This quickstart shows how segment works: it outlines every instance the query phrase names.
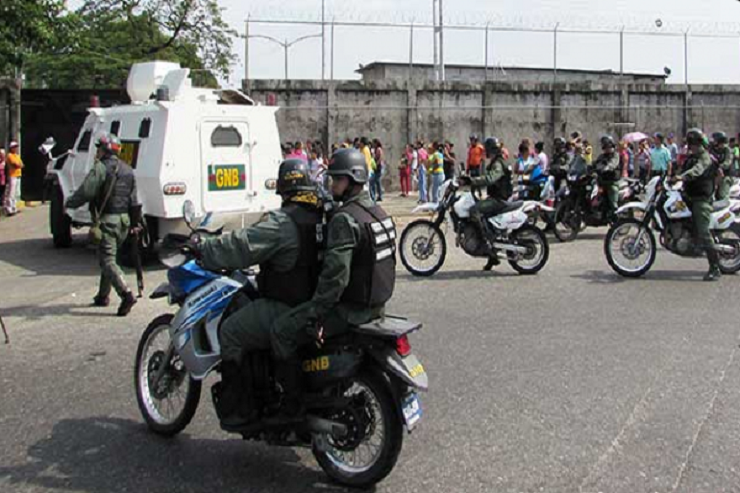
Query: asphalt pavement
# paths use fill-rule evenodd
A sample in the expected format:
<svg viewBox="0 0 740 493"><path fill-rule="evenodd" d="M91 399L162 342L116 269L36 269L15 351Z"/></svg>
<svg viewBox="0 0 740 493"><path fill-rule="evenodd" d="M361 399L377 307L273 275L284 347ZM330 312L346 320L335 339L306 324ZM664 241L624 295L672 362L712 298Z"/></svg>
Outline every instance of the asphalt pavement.
<svg viewBox="0 0 740 493"><path fill-rule="evenodd" d="M660 250L654 269L642 280L624 280L612 273L603 257L603 230L588 230L573 244L558 244L552 237L550 263L537 277L520 277L505 263L489 274L481 271L484 261L471 259L453 248L443 269L431 279L412 278L400 265L396 293L388 310L422 321L425 328L410 339L430 376L430 391L421 397L425 415L418 429L406 437L400 460L393 473L375 489L379 492L662 492L711 493L740 491L740 328L737 323L740 277L726 277L716 284L703 283L706 261L680 259ZM147 432L135 402L133 368L137 340L151 318L173 309L163 301L141 300L127 319L115 317L115 308L91 308L98 272L94 251L84 245L84 233L77 236L73 248L55 251L46 231L46 207L37 207L0 222L0 312L10 332L11 344L0 346L0 492L317 492L342 490L326 479L308 450L275 448L236 438L219 430L208 392L204 392L194 421L180 436L166 441ZM165 270L151 266L145 274L149 292L164 279Z"/></svg>

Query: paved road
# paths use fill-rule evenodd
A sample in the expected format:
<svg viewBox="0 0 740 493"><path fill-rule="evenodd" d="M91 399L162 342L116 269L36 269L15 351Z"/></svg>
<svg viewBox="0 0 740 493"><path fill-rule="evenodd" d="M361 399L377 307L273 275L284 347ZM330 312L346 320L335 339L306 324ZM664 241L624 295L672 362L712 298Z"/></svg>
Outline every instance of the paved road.
<svg viewBox="0 0 740 493"><path fill-rule="evenodd" d="M654 271L644 280L626 282L609 272L602 254L602 232L589 231L578 243L552 246L551 264L537 277L517 277L507 265L490 274L479 271L482 264L453 251L445 268L433 279L419 280L401 272L392 310L422 320L426 328L411 341L429 371L432 389L424 398L425 418L419 429L407 439L396 471L376 489L380 492L709 492L740 491L740 365L737 312L740 278L726 278L716 285L701 282L705 263L677 259L660 252ZM9 326L12 344L0 347L0 492L95 492L149 491L204 492L300 492L333 490L307 450L277 449L235 439L219 430L206 393L192 426L176 439L164 440L148 434L139 417L133 390L132 365L138 336L151 318L169 308L164 303L142 300L127 320L87 305L95 292L97 270L93 252L78 243L72 250L54 251L45 233L45 209L37 208L0 223L0 311ZM150 290L165 276L163 270L146 272Z"/></svg>

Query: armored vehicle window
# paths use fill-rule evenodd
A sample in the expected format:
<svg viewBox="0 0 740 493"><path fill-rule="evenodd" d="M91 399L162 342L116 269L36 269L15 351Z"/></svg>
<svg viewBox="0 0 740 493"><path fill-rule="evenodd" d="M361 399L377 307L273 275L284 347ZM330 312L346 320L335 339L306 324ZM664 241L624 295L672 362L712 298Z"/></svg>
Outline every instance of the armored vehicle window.
<svg viewBox="0 0 740 493"><path fill-rule="evenodd" d="M121 122L119 121L114 121L111 123L110 132L112 134L118 136L120 131Z"/></svg>
<svg viewBox="0 0 740 493"><path fill-rule="evenodd" d="M212 147L240 147L242 144L242 137L236 128L232 126L228 127L218 126L213 132L211 138L211 143Z"/></svg>
<svg viewBox="0 0 740 493"><path fill-rule="evenodd" d="M92 131L88 130L83 133L76 150L79 152L85 152L89 151L90 143L91 143Z"/></svg>
<svg viewBox="0 0 740 493"><path fill-rule="evenodd" d="M150 118L147 118L143 119L140 125L139 134L139 138L148 138L150 134L151 126L151 120Z"/></svg>

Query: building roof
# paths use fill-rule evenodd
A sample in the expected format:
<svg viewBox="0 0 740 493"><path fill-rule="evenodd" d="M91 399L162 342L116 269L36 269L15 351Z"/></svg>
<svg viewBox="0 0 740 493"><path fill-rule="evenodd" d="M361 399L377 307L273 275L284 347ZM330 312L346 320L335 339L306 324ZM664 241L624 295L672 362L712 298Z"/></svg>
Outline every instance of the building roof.
<svg viewBox="0 0 740 493"><path fill-rule="evenodd" d="M620 76L619 72L608 69L603 70L577 69L562 68L558 67L557 71L561 73L590 74L609 75ZM489 70L494 70L513 71L522 70L546 72L553 72L553 67L534 67L512 66L488 65ZM374 61L367 65L362 65L355 72L361 74L367 71L380 66L387 66L408 67L410 63L377 61ZM668 75L655 73L646 73L624 72L624 76L639 78L658 78L667 79ZM445 64L445 69L478 69L483 70L487 67L483 65L450 64ZM433 68L434 64L424 63L413 63L414 68Z"/></svg>

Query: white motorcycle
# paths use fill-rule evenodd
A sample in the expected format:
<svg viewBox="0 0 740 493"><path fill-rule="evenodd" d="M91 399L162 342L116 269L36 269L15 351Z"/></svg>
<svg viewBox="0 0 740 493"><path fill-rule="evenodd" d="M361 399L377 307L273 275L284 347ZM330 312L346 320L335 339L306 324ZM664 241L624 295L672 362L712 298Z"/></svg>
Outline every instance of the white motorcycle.
<svg viewBox="0 0 740 493"><path fill-rule="evenodd" d="M458 193L459 185L456 180L448 180L443 186L441 192L442 198L439 203L424 204L414 209L413 213L429 212L437 215L434 220L417 220L408 225L402 233L400 241L400 255L402 263L411 274L419 276L431 276L441 268L445 261L447 249L445 235L441 228L448 213L456 236L456 245L462 247L467 254L474 257L490 258L491 252L476 223L471 220L471 210L478 200L472 192ZM497 215L488 219L486 223L496 241L492 245L497 255L505 255L512 267L522 275L537 274L546 264L549 257L549 244L543 232L532 225L532 219L543 212L553 212L553 210L534 200L525 202L511 202Z"/></svg>
<svg viewBox="0 0 740 493"><path fill-rule="evenodd" d="M604 248L607 261L614 271L623 276L635 278L640 277L649 271L655 261L657 248L654 231L658 231L661 245L672 253L685 257L701 257L705 254L694 241L691 209L682 196L683 183L671 185L667 179L656 177L648 183L645 202L631 202L617 210L618 217L629 217L620 220L609 229L605 241ZM719 254L719 267L723 274L731 274L740 271L740 201L729 200L715 203L710 225L710 229L715 241L715 248Z"/></svg>

